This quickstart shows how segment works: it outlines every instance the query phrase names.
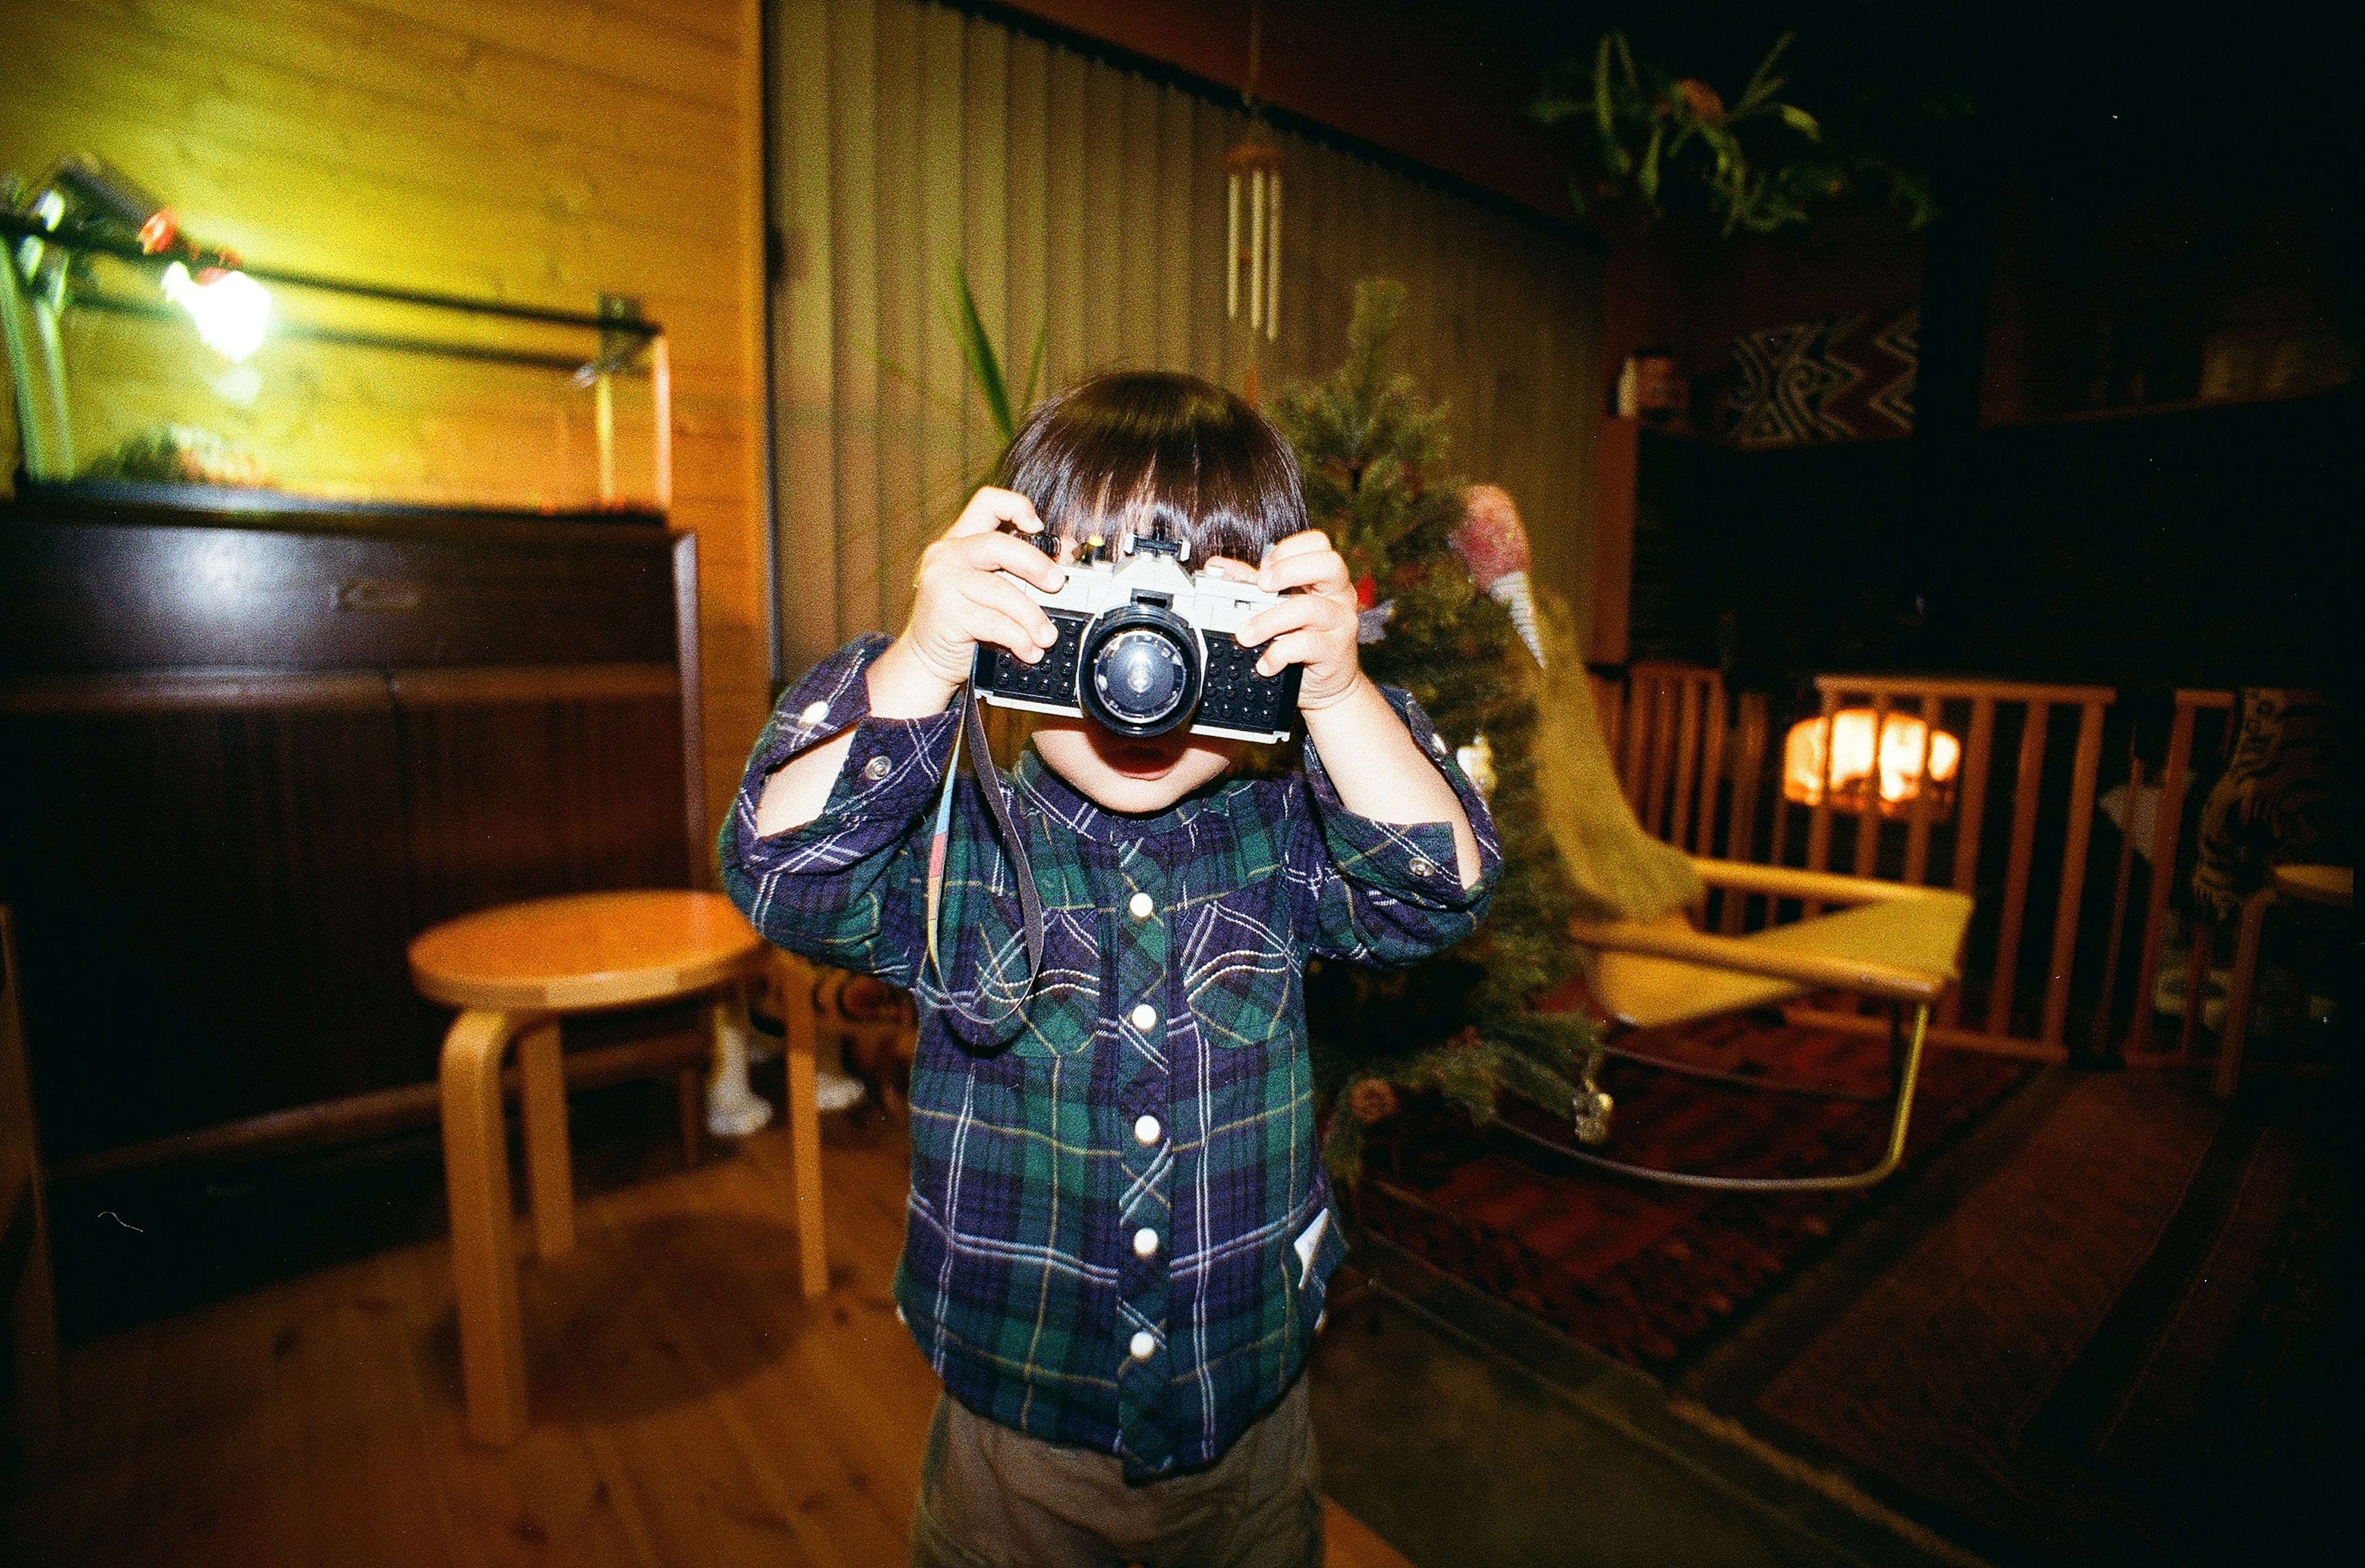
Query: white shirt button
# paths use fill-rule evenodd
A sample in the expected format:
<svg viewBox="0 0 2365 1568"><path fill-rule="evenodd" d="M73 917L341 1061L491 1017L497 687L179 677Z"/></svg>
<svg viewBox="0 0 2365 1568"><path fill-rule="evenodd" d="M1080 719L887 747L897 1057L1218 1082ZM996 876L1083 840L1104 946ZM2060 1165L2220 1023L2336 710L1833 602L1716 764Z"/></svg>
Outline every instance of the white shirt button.
<svg viewBox="0 0 2365 1568"><path fill-rule="evenodd" d="M1128 1347L1132 1359L1138 1361L1148 1360L1156 1352L1157 1343L1154 1336L1146 1329L1133 1334Z"/></svg>
<svg viewBox="0 0 2365 1568"><path fill-rule="evenodd" d="M885 779L893 767L890 757L882 754L874 756L865 765L863 771L865 778L874 782Z"/></svg>
<svg viewBox="0 0 2365 1568"><path fill-rule="evenodd" d="M800 712L798 721L801 725L809 728L815 726L827 717L829 711L828 703L822 700L814 700Z"/></svg>
<svg viewBox="0 0 2365 1568"><path fill-rule="evenodd" d="M1138 891L1132 895L1128 906L1131 915L1138 920L1147 919L1154 911L1154 903L1149 893Z"/></svg>
<svg viewBox="0 0 2365 1568"><path fill-rule="evenodd" d="M1145 1114L1136 1120L1133 1131L1138 1143L1145 1147L1154 1145L1160 1138L1162 1128L1157 1117Z"/></svg>
<svg viewBox="0 0 2365 1568"><path fill-rule="evenodd" d="M1154 1229L1143 1226L1135 1233L1132 1243L1134 1250L1138 1258L1147 1260L1154 1256L1159 1249L1160 1237Z"/></svg>
<svg viewBox="0 0 2365 1568"><path fill-rule="evenodd" d="M1417 857L1409 862L1408 870L1414 878L1424 879L1431 877L1436 873L1436 867L1426 858Z"/></svg>
<svg viewBox="0 0 2365 1568"><path fill-rule="evenodd" d="M1158 1014L1155 1009L1148 1003L1138 1004L1130 1015L1130 1021L1137 1029L1145 1032L1154 1027L1158 1021Z"/></svg>

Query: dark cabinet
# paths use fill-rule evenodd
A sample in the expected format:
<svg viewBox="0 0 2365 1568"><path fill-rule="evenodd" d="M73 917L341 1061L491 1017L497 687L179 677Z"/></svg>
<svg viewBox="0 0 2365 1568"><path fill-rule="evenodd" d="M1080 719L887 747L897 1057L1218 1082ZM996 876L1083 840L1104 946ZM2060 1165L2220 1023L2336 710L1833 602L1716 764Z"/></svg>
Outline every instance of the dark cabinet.
<svg viewBox="0 0 2365 1568"><path fill-rule="evenodd" d="M443 1016L411 991L403 952L410 936L443 918L510 900L612 887L689 885L707 857L695 759L695 543L649 522L383 511L364 517L226 513L36 498L0 505L0 897L17 909L35 1091L47 1157L57 1165L169 1158L174 1144L243 1126L322 1129L363 1106L426 1108Z"/></svg>

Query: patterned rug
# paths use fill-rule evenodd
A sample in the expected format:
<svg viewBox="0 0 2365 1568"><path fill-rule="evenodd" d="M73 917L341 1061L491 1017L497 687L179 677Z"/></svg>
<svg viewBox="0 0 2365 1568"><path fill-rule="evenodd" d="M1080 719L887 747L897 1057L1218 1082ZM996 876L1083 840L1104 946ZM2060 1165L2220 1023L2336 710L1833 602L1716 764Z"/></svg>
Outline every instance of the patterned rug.
<svg viewBox="0 0 2365 1568"><path fill-rule="evenodd" d="M1664 1369L1742 1312L1827 1243L1854 1212L1884 1191L1787 1194L1727 1193L1674 1187L1602 1172L1544 1150L1504 1129L1476 1129L1443 1107L1412 1106L1372 1133L1360 1207L1365 1226L1431 1264L1533 1315L1586 1344L1644 1368ZM1879 1036L1786 1024L1774 1013L1626 1036L1621 1047L1722 1074L1714 1081L1613 1058L1603 1081L1618 1103L1612 1138L1599 1152L1637 1164L1709 1174L1791 1176L1861 1170L1877 1161L1889 1129L1888 1042ZM1936 1048L1926 1054L1907 1151L1909 1166L2002 1098L2029 1074L2025 1063ZM1565 1143L1569 1128L1519 1106L1506 1117L1539 1136Z"/></svg>
<svg viewBox="0 0 2365 1568"><path fill-rule="evenodd" d="M1826 1326L1754 1397L1753 1413L1785 1447L1800 1439L1957 1538L2000 1557L2044 1562L2209 1563L2304 1560L2348 1485L2346 1343L2335 1299L2341 1229L2337 1185L2291 1128L2231 1122L2201 1086L2155 1073L2083 1074L2023 1147Z"/></svg>

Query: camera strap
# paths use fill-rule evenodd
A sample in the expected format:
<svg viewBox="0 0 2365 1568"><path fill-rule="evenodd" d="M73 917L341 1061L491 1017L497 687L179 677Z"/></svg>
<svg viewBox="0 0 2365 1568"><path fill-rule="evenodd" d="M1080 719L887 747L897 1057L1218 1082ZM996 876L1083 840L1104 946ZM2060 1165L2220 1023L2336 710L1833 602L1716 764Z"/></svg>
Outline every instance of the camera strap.
<svg viewBox="0 0 2365 1568"><path fill-rule="evenodd" d="M1042 967L1046 924L1026 851L1023 825L1014 817L1015 785L1007 786L992 756L982 722L982 701L970 683L964 683L959 699L963 711L941 789L931 843L925 896L928 957L941 984L946 982L937 940L943 882L947 868L953 799L964 747L971 768L992 816L1014 879L1022 913L1022 935L1029 963L1020 996L1029 991Z"/></svg>

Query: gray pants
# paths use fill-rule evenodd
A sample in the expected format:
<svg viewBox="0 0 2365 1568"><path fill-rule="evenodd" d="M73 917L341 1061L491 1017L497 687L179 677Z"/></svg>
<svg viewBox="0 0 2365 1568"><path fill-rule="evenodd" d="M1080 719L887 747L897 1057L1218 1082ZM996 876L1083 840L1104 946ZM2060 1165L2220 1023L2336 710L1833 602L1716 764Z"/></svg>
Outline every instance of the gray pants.
<svg viewBox="0 0 2365 1568"><path fill-rule="evenodd" d="M930 1429L911 1543L914 1568L1320 1568L1323 1559L1322 1508L1306 1379L1302 1377L1279 1406L1246 1431L1212 1468L1167 1480L1128 1486L1115 1456L1047 1443L980 1417L941 1394Z"/></svg>

